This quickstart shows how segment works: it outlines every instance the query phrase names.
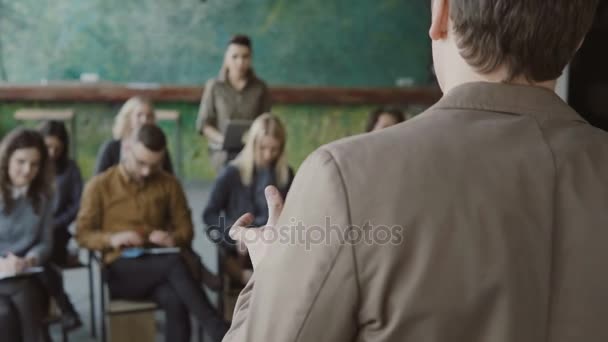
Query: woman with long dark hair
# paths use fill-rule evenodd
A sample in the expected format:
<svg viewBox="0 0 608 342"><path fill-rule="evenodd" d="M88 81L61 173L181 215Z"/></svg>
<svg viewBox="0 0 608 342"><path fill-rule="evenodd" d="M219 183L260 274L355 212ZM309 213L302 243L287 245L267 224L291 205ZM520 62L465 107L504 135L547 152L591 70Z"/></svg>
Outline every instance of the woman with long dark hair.
<svg viewBox="0 0 608 342"><path fill-rule="evenodd" d="M69 225L74 221L78 212L83 184L82 178L80 170L75 161L69 158L70 140L65 126L62 122L56 121L47 121L42 123L38 131L43 135L50 159L54 165L55 173L55 203L53 213L52 225L54 233L54 240L53 251L51 260L61 266L69 264L67 246L71 235L68 229Z"/></svg>
<svg viewBox="0 0 608 342"><path fill-rule="evenodd" d="M9 341L40 342L47 336L43 320L47 311L47 298L39 277L27 274L46 263L51 255L52 245L52 231L50 226L52 213L52 172L46 147L42 136L36 131L24 129L15 129L5 137L0 145L0 326L3 340Z"/></svg>
<svg viewBox="0 0 608 342"><path fill-rule="evenodd" d="M55 299L62 313L62 323L65 329L70 330L80 327L82 323L76 310L64 290L61 272L61 268L69 266L75 263L68 251L68 243L72 236L68 228L75 219L79 209L83 183L80 170L75 161L69 158L69 152L70 144L68 132L63 122L57 121L45 121L39 126L39 131L43 136L49 156L50 161L54 164L55 174L55 192L51 224L53 232L53 247L50 261L53 265L48 265L45 282L49 292Z"/></svg>

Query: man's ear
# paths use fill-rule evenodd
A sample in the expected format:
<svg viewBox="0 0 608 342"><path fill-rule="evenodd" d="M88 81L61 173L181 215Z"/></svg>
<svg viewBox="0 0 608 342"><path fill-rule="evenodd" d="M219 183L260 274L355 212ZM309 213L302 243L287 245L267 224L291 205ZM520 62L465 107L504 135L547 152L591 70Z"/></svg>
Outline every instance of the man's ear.
<svg viewBox="0 0 608 342"><path fill-rule="evenodd" d="M449 24L449 0L432 0L432 17L431 26L429 31L429 35L432 40L439 40L443 39L447 37L448 28Z"/></svg>

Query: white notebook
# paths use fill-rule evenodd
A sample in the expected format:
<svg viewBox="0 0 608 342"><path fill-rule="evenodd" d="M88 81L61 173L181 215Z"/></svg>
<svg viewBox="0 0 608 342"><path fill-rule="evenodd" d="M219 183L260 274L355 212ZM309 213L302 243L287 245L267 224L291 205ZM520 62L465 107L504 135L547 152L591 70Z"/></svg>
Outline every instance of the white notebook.
<svg viewBox="0 0 608 342"><path fill-rule="evenodd" d="M44 270L43 269L42 267L36 266L38 267L31 267L26 269L22 272L18 273L10 272L0 272L0 280L4 279L13 278L35 274L40 273Z"/></svg>

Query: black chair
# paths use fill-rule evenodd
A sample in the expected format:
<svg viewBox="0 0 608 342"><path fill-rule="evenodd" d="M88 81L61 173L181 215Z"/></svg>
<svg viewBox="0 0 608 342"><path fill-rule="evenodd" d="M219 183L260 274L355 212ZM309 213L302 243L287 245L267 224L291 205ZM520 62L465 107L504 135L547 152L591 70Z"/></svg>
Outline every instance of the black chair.
<svg viewBox="0 0 608 342"><path fill-rule="evenodd" d="M92 253L88 252L88 261L84 264L77 259L65 265L61 265L61 271L85 268L87 269L89 284L89 303L90 313L91 335L94 339L96 336L95 311L94 294L92 260ZM56 324L61 325L61 313L55 303L53 298L51 298L49 313L45 322L48 327ZM62 342L67 342L69 339L69 333L62 325L61 327Z"/></svg>
<svg viewBox="0 0 608 342"><path fill-rule="evenodd" d="M90 252L93 260L98 271L98 276L100 280L99 286L100 302L101 328L101 341L104 342L108 341L107 334L107 324L106 319L112 316L157 311L159 308L156 303L149 301L136 301L110 298L107 282L107 270L103 261L103 254L94 252ZM203 329L201 324L198 324L198 334L199 342L203 342Z"/></svg>

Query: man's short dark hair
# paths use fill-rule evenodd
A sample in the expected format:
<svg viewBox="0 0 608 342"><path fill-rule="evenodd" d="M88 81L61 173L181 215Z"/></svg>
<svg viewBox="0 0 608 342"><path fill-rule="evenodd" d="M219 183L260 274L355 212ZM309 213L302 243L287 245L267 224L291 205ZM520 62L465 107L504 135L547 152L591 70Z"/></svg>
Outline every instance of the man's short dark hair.
<svg viewBox="0 0 608 342"><path fill-rule="evenodd" d="M508 71L506 82L518 77L523 77L529 81L541 82L558 78L575 53L592 24L599 0L450 0L450 14L457 37L457 43L462 56L472 66L482 73L489 73L504 65Z"/></svg>
<svg viewBox="0 0 608 342"><path fill-rule="evenodd" d="M163 152L166 148L166 137L164 133L161 128L153 124L143 124L138 130L136 134L135 141L141 143L148 149L155 152Z"/></svg>

